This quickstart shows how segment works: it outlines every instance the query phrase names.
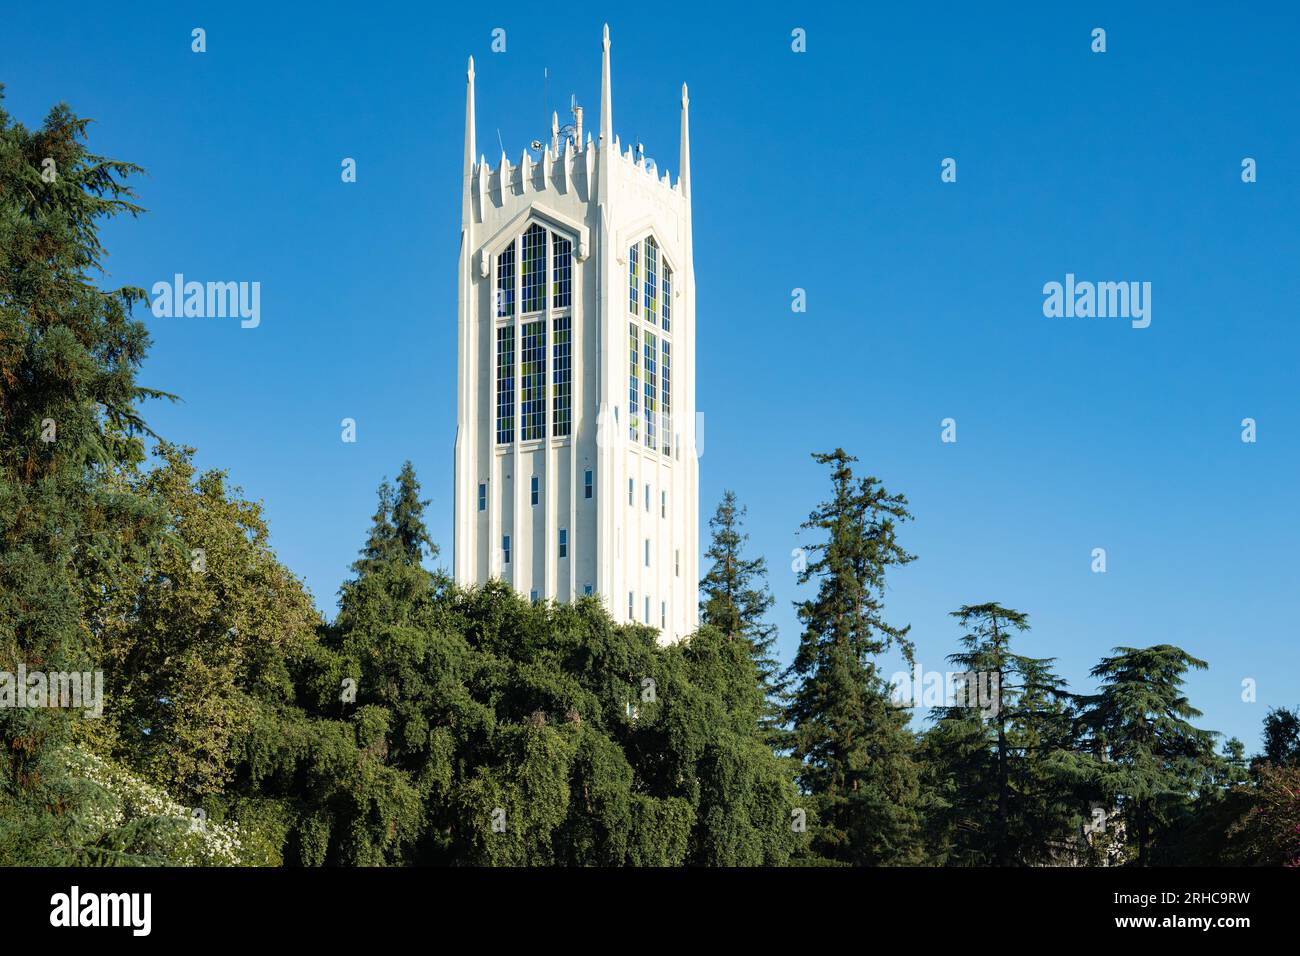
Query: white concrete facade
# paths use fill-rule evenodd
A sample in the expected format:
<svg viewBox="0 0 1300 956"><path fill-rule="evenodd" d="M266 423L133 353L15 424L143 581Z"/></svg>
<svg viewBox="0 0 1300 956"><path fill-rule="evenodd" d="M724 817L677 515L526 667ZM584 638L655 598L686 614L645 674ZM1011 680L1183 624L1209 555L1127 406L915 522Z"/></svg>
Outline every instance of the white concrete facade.
<svg viewBox="0 0 1300 956"><path fill-rule="evenodd" d="M455 449L454 575L459 584L481 584L495 577L538 599L569 601L587 592L600 596L616 620L653 625L664 642L682 639L698 626L698 471L695 434L695 342L687 89L682 86L680 172L675 184L613 136L609 32L606 26L602 46L602 97L598 140L577 131L561 140L553 117L551 140L536 158L525 149L518 163L476 161L473 59L468 71L458 300L458 425Z"/></svg>

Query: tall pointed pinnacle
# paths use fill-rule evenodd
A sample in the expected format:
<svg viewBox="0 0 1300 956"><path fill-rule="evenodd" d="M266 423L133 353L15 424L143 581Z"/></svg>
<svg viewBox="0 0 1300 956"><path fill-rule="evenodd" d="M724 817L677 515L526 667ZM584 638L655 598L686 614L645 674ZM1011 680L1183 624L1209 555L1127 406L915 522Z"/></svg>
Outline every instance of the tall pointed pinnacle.
<svg viewBox="0 0 1300 956"><path fill-rule="evenodd" d="M602 46L603 52L601 97L600 144L602 149L606 149L612 146L613 139L612 128L612 102L610 52L610 36L607 22L604 26Z"/></svg>
<svg viewBox="0 0 1300 956"><path fill-rule="evenodd" d="M474 62L471 55L468 60L466 104L464 170L467 175L472 169L476 152L475 133L475 115Z"/></svg>
<svg viewBox="0 0 1300 956"><path fill-rule="evenodd" d="M680 147L679 184L683 197L689 200L690 194L690 153L689 130L689 115L688 110L689 104L687 84L682 83Z"/></svg>
<svg viewBox="0 0 1300 956"><path fill-rule="evenodd" d="M475 129L474 61L471 55L468 60L467 78L464 156L463 173L464 177L463 190L463 222L468 223L470 212L470 185L472 178L476 152Z"/></svg>

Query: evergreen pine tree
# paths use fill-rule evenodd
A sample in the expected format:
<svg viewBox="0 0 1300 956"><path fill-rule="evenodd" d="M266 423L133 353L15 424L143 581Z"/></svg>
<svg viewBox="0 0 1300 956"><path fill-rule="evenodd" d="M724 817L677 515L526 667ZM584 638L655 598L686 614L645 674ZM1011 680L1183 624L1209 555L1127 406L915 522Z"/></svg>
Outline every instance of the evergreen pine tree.
<svg viewBox="0 0 1300 956"><path fill-rule="evenodd" d="M412 463L408 460L403 465L399 474L396 492L392 502L392 528L400 558L410 565L421 565L427 549L429 559L436 559L439 552L424 523L424 510L430 501L419 499L420 487Z"/></svg>
<svg viewBox="0 0 1300 956"><path fill-rule="evenodd" d="M1278 767L1293 767L1300 766L1300 708L1293 710L1277 707L1270 710L1265 717L1263 735L1263 749L1260 760Z"/></svg>
<svg viewBox="0 0 1300 956"><path fill-rule="evenodd" d="M908 714L891 704L887 682L880 676L876 658L896 645L910 663L913 657L907 629L892 626L883 619L883 596L887 571L914 560L897 542L895 525L910 518L905 497L888 493L875 478L855 479L850 465L857 460L840 450L812 456L817 462L831 466L833 496L812 513L803 527L825 536L809 549L815 556L800 573L800 583L817 582L817 596L796 604L803 631L798 652L787 674L798 680L785 713L792 729L792 754L800 761L800 786L817 797L819 822L813 849L832 860L865 865L916 862L919 853L918 770L912 758L916 743L908 728Z"/></svg>
<svg viewBox="0 0 1300 956"><path fill-rule="evenodd" d="M397 558L401 550L396 531L392 518L394 506L394 488L385 477L378 488L378 504L366 542L358 559L352 564L352 570L360 576L384 564Z"/></svg>
<svg viewBox="0 0 1300 956"><path fill-rule="evenodd" d="M139 561L162 529L158 516L131 490L104 482L102 476L142 461L140 400L162 394L137 385L136 374L149 342L145 327L130 314L146 294L139 288L99 289L106 253L97 233L104 219L141 212L126 181L140 168L91 153L84 144L87 122L62 105L52 109L41 128L29 131L0 108L0 670L16 673L20 665L49 673L98 669L96 634L85 626L78 571L94 568L104 586L117 586L121 568ZM68 773L68 745L79 710L0 707L0 863L88 862L115 859L110 843L86 847L78 820L91 797Z"/></svg>
<svg viewBox="0 0 1300 956"><path fill-rule="evenodd" d="M947 658L961 669L956 702L935 709L936 723L924 737L928 772L944 804L934 813L950 860L970 865L1032 865L1051 862L1071 836L1071 825L1078 812L1067 781L1055 770L1054 758L1071 747L1071 718L1064 683L1051 671L1052 660L1026 657L1010 651L1012 634L1029 630L1027 614L991 602L965 606L951 613L963 626L962 651Z"/></svg>
<svg viewBox="0 0 1300 956"><path fill-rule="evenodd" d="M746 558L743 552L749 536L741 531L746 508L737 505L735 493L727 489L710 524L713 538L705 557L713 563L701 582L701 619L730 639L745 639L764 693L762 724L771 742L779 746L780 696L785 686L773 649L776 638L776 627L764 619L775 602L767 588L767 569L764 557Z"/></svg>
<svg viewBox="0 0 1300 956"><path fill-rule="evenodd" d="M1165 834L1167 825L1185 813L1190 800L1221 759L1214 752L1215 733L1194 727L1188 720L1201 716L1181 692L1188 669L1206 669L1209 664L1170 644L1143 648L1120 647L1090 671L1102 681L1099 693L1086 698L1080 722L1086 733L1085 744L1097 758L1086 765L1086 779L1110 806L1119 806L1129 842L1136 847L1136 864L1144 867L1152 861L1153 849Z"/></svg>

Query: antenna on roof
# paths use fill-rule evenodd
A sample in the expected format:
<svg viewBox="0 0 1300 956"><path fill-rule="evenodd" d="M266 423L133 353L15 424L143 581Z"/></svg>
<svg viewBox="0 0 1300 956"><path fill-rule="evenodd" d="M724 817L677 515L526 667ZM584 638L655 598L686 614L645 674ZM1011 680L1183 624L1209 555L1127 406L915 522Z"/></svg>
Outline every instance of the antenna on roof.
<svg viewBox="0 0 1300 956"><path fill-rule="evenodd" d="M561 141L572 141L577 149L581 149L582 120L583 108L576 103L576 94L570 93L570 111L574 121L560 126L559 133Z"/></svg>

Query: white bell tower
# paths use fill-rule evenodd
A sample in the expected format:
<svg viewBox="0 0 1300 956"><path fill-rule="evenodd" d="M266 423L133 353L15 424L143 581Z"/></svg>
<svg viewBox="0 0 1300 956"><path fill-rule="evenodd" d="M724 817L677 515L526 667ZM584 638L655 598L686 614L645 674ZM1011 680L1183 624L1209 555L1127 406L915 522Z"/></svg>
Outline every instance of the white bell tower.
<svg viewBox="0 0 1300 956"><path fill-rule="evenodd" d="M698 626L698 471L695 434L695 342L687 89L682 86L680 164L677 183L631 147L623 154L613 132L609 30L603 35L600 126L596 143L582 130L580 109L573 129L562 136L553 114L549 140L534 157L526 148L515 165L503 154L494 168L475 152L474 60L468 66L458 308L458 425L455 450L454 574L465 586L502 578L528 597L567 602L588 593L601 597L615 620L655 626L664 642L682 639Z"/></svg>

